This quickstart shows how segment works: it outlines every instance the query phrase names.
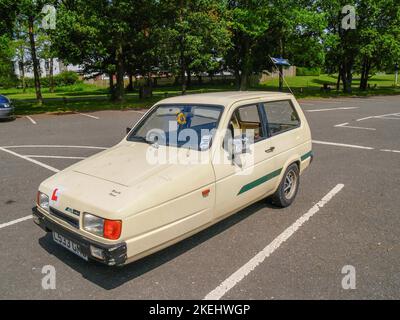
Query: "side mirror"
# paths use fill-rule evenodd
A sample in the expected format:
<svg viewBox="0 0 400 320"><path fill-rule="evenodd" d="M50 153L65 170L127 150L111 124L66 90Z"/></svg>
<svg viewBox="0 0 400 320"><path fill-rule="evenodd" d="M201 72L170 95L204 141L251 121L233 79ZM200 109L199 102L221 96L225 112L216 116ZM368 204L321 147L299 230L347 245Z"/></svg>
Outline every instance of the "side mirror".
<svg viewBox="0 0 400 320"><path fill-rule="evenodd" d="M133 128L127 127L126 130L126 134L128 134L131 130Z"/></svg>

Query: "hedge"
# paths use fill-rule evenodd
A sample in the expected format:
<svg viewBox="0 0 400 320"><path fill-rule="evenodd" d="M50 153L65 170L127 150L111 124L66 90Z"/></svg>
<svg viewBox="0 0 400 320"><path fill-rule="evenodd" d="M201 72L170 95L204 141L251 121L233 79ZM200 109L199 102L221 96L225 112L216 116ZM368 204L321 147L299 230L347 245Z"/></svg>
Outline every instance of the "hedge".
<svg viewBox="0 0 400 320"><path fill-rule="evenodd" d="M316 67L312 68L302 67L296 67L296 76L319 76L321 73L321 68Z"/></svg>
<svg viewBox="0 0 400 320"><path fill-rule="evenodd" d="M72 71L66 71L54 76L53 78L55 88L56 87L58 87L72 85L77 83L80 82L79 77L77 73ZM43 87L50 87L50 77L46 76L48 77L43 77L40 79L42 88ZM34 79L32 78L26 78L25 81L26 87L34 87ZM20 80L20 84L22 87L22 83Z"/></svg>

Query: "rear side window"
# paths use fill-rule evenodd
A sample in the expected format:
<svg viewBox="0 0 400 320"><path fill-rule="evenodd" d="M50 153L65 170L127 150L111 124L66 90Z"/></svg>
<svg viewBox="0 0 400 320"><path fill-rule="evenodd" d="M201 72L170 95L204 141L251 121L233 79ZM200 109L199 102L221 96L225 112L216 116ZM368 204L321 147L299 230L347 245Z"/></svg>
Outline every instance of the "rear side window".
<svg viewBox="0 0 400 320"><path fill-rule="evenodd" d="M286 100L284 101L276 101L264 103L263 106L267 117L269 130L271 135L276 135L283 132L296 128L300 126L300 121L299 117L292 104L290 100Z"/></svg>

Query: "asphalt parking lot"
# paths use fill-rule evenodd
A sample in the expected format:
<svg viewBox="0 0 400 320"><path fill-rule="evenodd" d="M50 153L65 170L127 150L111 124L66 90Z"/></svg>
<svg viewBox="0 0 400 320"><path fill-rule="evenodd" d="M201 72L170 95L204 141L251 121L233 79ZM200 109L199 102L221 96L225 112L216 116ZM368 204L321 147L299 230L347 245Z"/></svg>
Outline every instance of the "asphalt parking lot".
<svg viewBox="0 0 400 320"><path fill-rule="evenodd" d="M88 263L55 244L50 236L37 227L30 218L38 185L53 173L115 144L123 138L126 127L131 126L143 115L140 111L104 111L87 114L73 114L60 116L40 115L19 118L11 122L0 122L0 266L0 299L203 299L230 278L236 284L222 295L221 299L400 299L400 97L383 96L371 98L349 98L300 101L313 132L315 158L309 170L302 176L300 190L294 205L285 209L278 209L264 202L259 202L210 228L167 249L122 268L111 268L93 263ZM338 184L345 185L332 199L296 228L294 224L314 207L326 195ZM56 269L56 290L42 289L42 267L50 264ZM342 287L342 267L352 265L356 273L356 288L347 290ZM273 248L254 269L247 263L271 245ZM291 235L277 246L276 241L287 230L292 230ZM245 269L245 277L236 277L237 271Z"/></svg>

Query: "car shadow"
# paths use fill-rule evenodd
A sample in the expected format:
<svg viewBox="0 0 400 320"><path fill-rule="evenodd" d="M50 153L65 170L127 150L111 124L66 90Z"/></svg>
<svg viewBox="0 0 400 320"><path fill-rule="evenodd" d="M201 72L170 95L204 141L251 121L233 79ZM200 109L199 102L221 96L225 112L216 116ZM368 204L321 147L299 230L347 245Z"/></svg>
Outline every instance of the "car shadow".
<svg viewBox="0 0 400 320"><path fill-rule="evenodd" d="M267 207L276 210L280 210L264 201L260 201L200 232L180 242L162 250L132 263L121 267L110 267L94 262L86 262L65 249L62 248L53 241L50 233L39 239L39 245L43 248L50 254L56 257L71 268L80 273L84 278L106 290L111 290L150 271L175 258L217 235L252 215L261 209Z"/></svg>
<svg viewBox="0 0 400 320"><path fill-rule="evenodd" d="M15 116L8 118L0 119L0 122L10 122L15 121L17 117Z"/></svg>

